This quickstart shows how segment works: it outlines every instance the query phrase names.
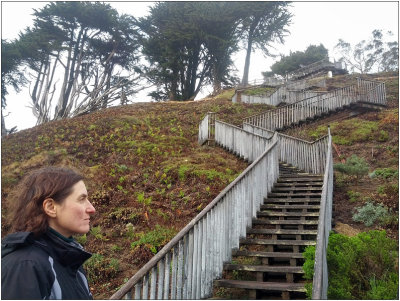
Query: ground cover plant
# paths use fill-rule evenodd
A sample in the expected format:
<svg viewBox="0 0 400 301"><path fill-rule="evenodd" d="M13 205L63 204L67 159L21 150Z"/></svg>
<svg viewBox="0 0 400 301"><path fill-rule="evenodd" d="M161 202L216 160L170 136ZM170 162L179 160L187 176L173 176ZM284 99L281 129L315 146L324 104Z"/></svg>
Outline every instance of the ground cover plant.
<svg viewBox="0 0 400 301"><path fill-rule="evenodd" d="M394 239L388 238L385 231L372 230L368 232L362 232L356 236L350 237L342 234L334 233L330 234L327 252L327 260L329 268L329 274L328 299L398 299L398 244ZM308 279L312 279L314 269L315 251L315 246L308 246L304 254L306 260L304 264L305 276ZM310 283L307 287L307 296L311 296L312 285Z"/></svg>

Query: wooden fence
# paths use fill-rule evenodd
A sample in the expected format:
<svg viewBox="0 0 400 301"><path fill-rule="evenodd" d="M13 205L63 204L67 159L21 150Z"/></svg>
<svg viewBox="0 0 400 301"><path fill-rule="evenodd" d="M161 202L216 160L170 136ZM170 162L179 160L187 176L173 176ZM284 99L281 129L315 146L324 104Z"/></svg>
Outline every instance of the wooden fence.
<svg viewBox="0 0 400 301"><path fill-rule="evenodd" d="M239 247L239 239L246 236L246 227L250 226L252 221L268 193L279 176L279 142L276 135L271 138L268 146L256 160L230 184L163 248L113 295L111 299L131 298L140 299L197 299L210 297L212 293L213 280L221 276L223 268L223 263L231 260L231 251ZM216 126L216 134L220 131L219 126L225 126L217 121ZM256 137L260 141L266 141L263 137ZM202 133L203 137L209 134ZM221 140L216 143L223 144ZM223 137L218 134L216 137Z"/></svg>

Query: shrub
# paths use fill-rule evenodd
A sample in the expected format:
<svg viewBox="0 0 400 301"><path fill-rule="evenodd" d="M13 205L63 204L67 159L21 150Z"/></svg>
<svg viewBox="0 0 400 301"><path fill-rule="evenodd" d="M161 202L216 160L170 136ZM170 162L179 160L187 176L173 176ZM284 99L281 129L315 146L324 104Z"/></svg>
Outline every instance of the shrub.
<svg viewBox="0 0 400 301"><path fill-rule="evenodd" d="M396 241L386 237L386 231L375 231L363 232L354 237L350 237L340 234L331 233L327 250L327 259L329 276L328 299L398 299L398 268L397 264L398 252L398 246ZM314 260L314 253L315 247L308 247L303 254L306 260L303 267L307 279L312 279ZM307 290L311 292L310 286Z"/></svg>
<svg viewBox="0 0 400 301"><path fill-rule="evenodd" d="M357 222L361 222L365 224L365 226L369 227L371 226L376 222L383 223L387 220L390 219L390 214L387 207L386 207L381 204L374 205L372 202L367 202L364 206L356 208L358 212L353 215L353 220Z"/></svg>
<svg viewBox="0 0 400 301"><path fill-rule="evenodd" d="M349 198L350 202L356 202L360 200L361 194L361 193L350 190L346 192L348 193L347 194Z"/></svg>
<svg viewBox="0 0 400 301"><path fill-rule="evenodd" d="M98 227L92 227L90 230L90 234L94 236L97 239L104 240L108 240L103 236L101 226L96 226Z"/></svg>
<svg viewBox="0 0 400 301"><path fill-rule="evenodd" d="M159 225L156 225L155 229L146 233L138 233L139 239L131 243L131 248L135 248L135 247L144 245L154 254L156 254L162 246L166 244L169 240L173 238L176 233L174 229L165 228Z"/></svg>
<svg viewBox="0 0 400 301"><path fill-rule="evenodd" d="M352 155L351 157L347 159L345 163L340 163L334 164L334 169L345 174L355 176L357 180L357 181L362 177L368 174L369 165L368 164L363 158L359 157L356 155Z"/></svg>
<svg viewBox="0 0 400 301"><path fill-rule="evenodd" d="M305 273L304 278L308 280L312 280L313 278L314 271L315 255L315 246L307 246L303 254L305 261L303 265L303 269ZM312 282L311 284L310 282L305 284L307 298L311 300L312 294Z"/></svg>
<svg viewBox="0 0 400 301"><path fill-rule="evenodd" d="M372 178L378 178L389 179L398 178L399 174L397 169L393 168L379 168L375 170L369 175Z"/></svg>
<svg viewBox="0 0 400 301"><path fill-rule="evenodd" d="M86 234L82 234L84 235L80 235L74 236L74 238L79 244L84 245L85 245L87 241L87 237Z"/></svg>
<svg viewBox="0 0 400 301"><path fill-rule="evenodd" d="M84 265L89 281L94 283L102 281L105 279L111 279L116 276L119 271L119 261L114 258L107 258L100 254L94 253L90 259L86 261Z"/></svg>

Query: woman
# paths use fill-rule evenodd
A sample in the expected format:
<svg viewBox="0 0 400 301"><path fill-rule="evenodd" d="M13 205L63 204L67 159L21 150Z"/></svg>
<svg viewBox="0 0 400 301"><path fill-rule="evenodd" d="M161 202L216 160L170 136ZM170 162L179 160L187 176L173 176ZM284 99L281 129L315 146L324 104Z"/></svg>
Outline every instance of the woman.
<svg viewBox="0 0 400 301"><path fill-rule="evenodd" d="M85 261L92 255L84 250L71 236L75 234L86 234L89 230L90 216L95 213L95 209L89 201L87 192L82 176L70 169L54 167L48 167L33 172L26 176L18 187L12 218L14 233L7 236L2 240L1 261L1 288L2 299L93 299L82 266Z"/></svg>

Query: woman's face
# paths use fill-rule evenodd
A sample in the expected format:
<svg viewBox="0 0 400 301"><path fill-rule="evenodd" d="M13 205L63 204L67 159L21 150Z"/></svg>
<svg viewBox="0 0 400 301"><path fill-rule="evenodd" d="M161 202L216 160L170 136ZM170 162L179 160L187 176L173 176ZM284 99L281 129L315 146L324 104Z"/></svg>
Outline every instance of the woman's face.
<svg viewBox="0 0 400 301"><path fill-rule="evenodd" d="M90 231L90 216L95 213L95 209L88 199L88 195L86 187L83 181L78 181L72 188L72 193L60 204L55 203L56 216L54 218L50 218L49 222L49 226L66 237L69 237L75 234L84 234Z"/></svg>

